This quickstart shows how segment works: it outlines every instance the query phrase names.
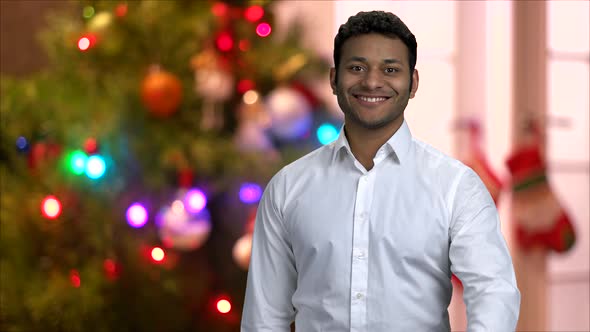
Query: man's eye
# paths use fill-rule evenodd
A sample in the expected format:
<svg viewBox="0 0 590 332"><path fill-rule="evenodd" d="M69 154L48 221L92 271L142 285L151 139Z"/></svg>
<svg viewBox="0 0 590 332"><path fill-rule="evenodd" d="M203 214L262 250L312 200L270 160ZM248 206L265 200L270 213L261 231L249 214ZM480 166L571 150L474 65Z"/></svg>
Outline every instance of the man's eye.
<svg viewBox="0 0 590 332"><path fill-rule="evenodd" d="M398 71L396 68L386 68L386 73L394 73Z"/></svg>
<svg viewBox="0 0 590 332"><path fill-rule="evenodd" d="M351 66L351 70L354 71L359 72L363 70L364 69L360 66Z"/></svg>

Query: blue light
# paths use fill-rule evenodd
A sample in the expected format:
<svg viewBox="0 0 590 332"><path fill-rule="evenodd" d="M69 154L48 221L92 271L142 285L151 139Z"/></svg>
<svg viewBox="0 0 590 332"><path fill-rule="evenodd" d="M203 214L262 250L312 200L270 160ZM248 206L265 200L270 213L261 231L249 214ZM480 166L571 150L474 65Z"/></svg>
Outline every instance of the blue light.
<svg viewBox="0 0 590 332"><path fill-rule="evenodd" d="M28 144L27 139L23 136L21 136L17 138L16 143L17 149L22 152L24 152L28 150Z"/></svg>
<svg viewBox="0 0 590 332"><path fill-rule="evenodd" d="M97 179L103 176L105 172L106 166L104 161L103 158L97 155L93 155L95 156L91 156L87 159L85 172L88 177L92 179Z"/></svg>
<svg viewBox="0 0 590 332"><path fill-rule="evenodd" d="M239 196L241 201L248 204L251 203L255 203L259 201L262 195L262 191L261 187L257 184L253 183L244 183L241 187L239 192Z"/></svg>
<svg viewBox="0 0 590 332"><path fill-rule="evenodd" d="M339 134L337 129L332 125L327 123L325 123L320 126L317 130L317 137L320 143L324 145L328 144L337 139Z"/></svg>

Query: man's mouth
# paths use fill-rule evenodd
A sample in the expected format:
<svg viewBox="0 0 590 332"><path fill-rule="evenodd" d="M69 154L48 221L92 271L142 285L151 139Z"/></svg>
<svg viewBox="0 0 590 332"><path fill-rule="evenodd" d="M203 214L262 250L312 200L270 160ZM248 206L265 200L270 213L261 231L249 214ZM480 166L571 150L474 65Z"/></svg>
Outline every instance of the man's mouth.
<svg viewBox="0 0 590 332"><path fill-rule="evenodd" d="M356 98L366 103L379 103L389 99L389 97L377 96L369 96L355 95Z"/></svg>

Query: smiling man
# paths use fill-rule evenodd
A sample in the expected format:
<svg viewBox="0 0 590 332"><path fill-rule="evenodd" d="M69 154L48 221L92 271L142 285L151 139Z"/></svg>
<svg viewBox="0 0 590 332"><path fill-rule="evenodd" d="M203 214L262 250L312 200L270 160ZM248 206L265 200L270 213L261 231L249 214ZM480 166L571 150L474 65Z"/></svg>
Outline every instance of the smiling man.
<svg viewBox="0 0 590 332"><path fill-rule="evenodd" d="M404 118L404 110L418 90L419 76L416 69L417 45L415 37L398 17L388 12L359 12L341 26L334 41L334 66L330 73L331 86L346 119L338 139L283 168L269 183L258 208L242 323L242 331L287 331L294 320L297 331L362 331L379 332L402 331L450 331L448 308L452 292L451 279L452 272L463 282L468 319L468 331L514 331L518 317L520 300L511 259L501 232L497 209L483 183L471 169L413 137Z"/></svg>

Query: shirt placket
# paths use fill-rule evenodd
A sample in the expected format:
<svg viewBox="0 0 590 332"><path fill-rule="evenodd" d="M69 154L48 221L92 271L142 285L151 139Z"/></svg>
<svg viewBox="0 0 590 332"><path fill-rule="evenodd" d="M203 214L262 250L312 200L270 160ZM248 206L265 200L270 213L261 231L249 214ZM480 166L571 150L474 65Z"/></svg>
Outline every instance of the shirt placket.
<svg viewBox="0 0 590 332"><path fill-rule="evenodd" d="M368 253L370 209L372 200L374 181L374 172L367 172L360 177L357 185L357 189L353 223L353 238L351 284L351 306L350 310L351 324L351 331L358 332L367 331L367 298L368 276Z"/></svg>

